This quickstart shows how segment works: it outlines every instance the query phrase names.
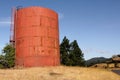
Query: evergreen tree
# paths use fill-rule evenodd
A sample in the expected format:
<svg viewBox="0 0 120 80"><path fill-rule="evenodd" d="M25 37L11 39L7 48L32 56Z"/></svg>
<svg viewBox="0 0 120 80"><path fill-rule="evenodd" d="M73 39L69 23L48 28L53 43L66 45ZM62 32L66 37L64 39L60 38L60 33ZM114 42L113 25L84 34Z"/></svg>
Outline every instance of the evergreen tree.
<svg viewBox="0 0 120 80"><path fill-rule="evenodd" d="M8 44L3 48L2 53L4 56L3 55L4 59L2 60L7 64L5 65L4 66L8 65L7 66L8 68L13 67L15 64L15 60L14 62L15 58L15 50L12 46L11 44Z"/></svg>
<svg viewBox="0 0 120 80"><path fill-rule="evenodd" d="M72 60L73 64L71 65L76 66L76 65L79 66L84 66L84 63L85 59L84 61L82 50L80 49L76 40L74 40L70 45L70 59Z"/></svg>
<svg viewBox="0 0 120 80"><path fill-rule="evenodd" d="M60 46L61 62L61 64L69 66L84 66L84 61L83 54L81 50L78 45L77 41L75 40L71 43L69 43L69 41L65 36Z"/></svg>
<svg viewBox="0 0 120 80"><path fill-rule="evenodd" d="M68 64L69 58L68 57L70 45L69 47L69 41L65 36L60 46L60 54L61 60L61 64L65 64L64 65Z"/></svg>

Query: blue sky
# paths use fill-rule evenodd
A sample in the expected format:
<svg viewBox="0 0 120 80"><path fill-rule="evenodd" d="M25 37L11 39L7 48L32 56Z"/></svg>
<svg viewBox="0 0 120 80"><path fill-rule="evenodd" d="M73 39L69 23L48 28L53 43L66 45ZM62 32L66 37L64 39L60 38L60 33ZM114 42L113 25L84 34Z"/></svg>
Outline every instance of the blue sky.
<svg viewBox="0 0 120 80"><path fill-rule="evenodd" d="M52 9L58 13L59 15L59 25L60 37L60 41L62 41L63 37L66 36L70 41L77 40L80 48L81 48L84 54L85 59L89 59L93 57L102 57L100 56L106 57L110 57L115 54L120 54L120 0L1 0L0 3L0 37L1 35L0 42L0 51L5 45L5 44L9 42L10 34L10 29L11 11L12 7L23 6L23 7L34 6L39 6L46 7Z"/></svg>

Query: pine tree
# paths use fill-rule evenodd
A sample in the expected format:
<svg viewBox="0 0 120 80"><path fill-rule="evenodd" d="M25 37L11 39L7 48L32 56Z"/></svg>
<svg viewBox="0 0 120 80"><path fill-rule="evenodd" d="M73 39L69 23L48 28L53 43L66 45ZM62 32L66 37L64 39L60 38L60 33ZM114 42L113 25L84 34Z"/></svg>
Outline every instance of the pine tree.
<svg viewBox="0 0 120 80"><path fill-rule="evenodd" d="M82 50L80 49L76 40L74 40L70 45L70 59L72 60L73 64L71 65L76 66L84 66L84 60Z"/></svg>
<svg viewBox="0 0 120 80"><path fill-rule="evenodd" d="M75 40L71 43L69 43L69 41L65 36L60 46L61 62L61 64L69 66L84 66L84 61L83 54L81 50L78 45L77 41Z"/></svg>
<svg viewBox="0 0 120 80"><path fill-rule="evenodd" d="M65 37L67 36L65 36L60 46L60 54L61 60L61 64L65 65L68 64L69 58L68 59L69 52L69 48L70 48L69 44L69 40Z"/></svg>

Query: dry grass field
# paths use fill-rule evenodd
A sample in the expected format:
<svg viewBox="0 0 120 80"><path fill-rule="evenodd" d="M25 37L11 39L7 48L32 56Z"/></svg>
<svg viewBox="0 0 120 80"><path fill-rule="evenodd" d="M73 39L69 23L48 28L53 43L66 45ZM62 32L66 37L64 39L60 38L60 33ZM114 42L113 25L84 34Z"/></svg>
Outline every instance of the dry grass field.
<svg viewBox="0 0 120 80"><path fill-rule="evenodd" d="M18 69L1 69L0 72L0 80L120 80L120 76L114 73L109 70L102 69L88 68L74 67L58 66L56 67L44 67L34 68Z"/></svg>

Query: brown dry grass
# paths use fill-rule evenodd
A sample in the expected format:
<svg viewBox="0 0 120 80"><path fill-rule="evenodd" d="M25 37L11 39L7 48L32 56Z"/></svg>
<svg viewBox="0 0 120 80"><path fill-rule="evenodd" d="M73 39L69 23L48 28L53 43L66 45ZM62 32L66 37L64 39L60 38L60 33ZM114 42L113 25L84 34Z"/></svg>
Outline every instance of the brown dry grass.
<svg viewBox="0 0 120 80"><path fill-rule="evenodd" d="M19 69L1 69L0 72L0 80L120 80L120 76L114 73L109 70L102 69L88 68L74 67L58 66L56 67L43 67L35 68Z"/></svg>

